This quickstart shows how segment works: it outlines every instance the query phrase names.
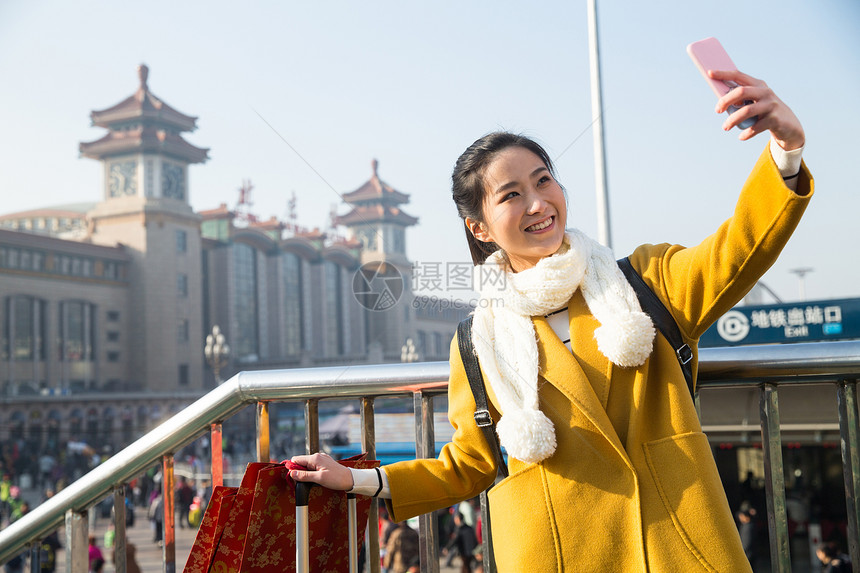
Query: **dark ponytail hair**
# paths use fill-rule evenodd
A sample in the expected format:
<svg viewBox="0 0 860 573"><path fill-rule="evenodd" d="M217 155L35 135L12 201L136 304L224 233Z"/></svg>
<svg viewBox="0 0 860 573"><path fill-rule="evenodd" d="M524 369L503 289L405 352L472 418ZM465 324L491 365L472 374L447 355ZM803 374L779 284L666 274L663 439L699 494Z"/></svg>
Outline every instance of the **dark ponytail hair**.
<svg viewBox="0 0 860 573"><path fill-rule="evenodd" d="M498 153L510 147L523 147L539 157L555 178L555 171L551 159L543 147L528 137L508 132L493 132L482 137L469 146L460 156L456 162L452 175L452 193L459 215L464 221L467 217L483 223L483 204L486 192L484 178L484 171ZM494 252L499 249L498 244L477 240L468 228L464 228L472 260L475 265L481 264Z"/></svg>

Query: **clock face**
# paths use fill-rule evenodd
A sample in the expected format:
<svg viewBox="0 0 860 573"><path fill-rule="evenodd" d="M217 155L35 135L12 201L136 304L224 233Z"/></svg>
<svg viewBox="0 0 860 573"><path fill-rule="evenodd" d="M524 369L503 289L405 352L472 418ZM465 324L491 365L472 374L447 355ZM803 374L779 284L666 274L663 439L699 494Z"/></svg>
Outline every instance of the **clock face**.
<svg viewBox="0 0 860 573"><path fill-rule="evenodd" d="M185 200L185 191L184 186L185 182L184 173L184 169L182 166L169 163L163 163L162 168L162 196L166 198L171 198L181 200Z"/></svg>
<svg viewBox="0 0 860 573"><path fill-rule="evenodd" d="M109 170L109 197L120 197L128 195L135 195L137 191L137 182L136 178L137 164L135 160L130 160L111 163Z"/></svg>
<svg viewBox="0 0 860 573"><path fill-rule="evenodd" d="M378 250L378 238L376 229L368 226L366 226L359 229L356 234L366 250Z"/></svg>

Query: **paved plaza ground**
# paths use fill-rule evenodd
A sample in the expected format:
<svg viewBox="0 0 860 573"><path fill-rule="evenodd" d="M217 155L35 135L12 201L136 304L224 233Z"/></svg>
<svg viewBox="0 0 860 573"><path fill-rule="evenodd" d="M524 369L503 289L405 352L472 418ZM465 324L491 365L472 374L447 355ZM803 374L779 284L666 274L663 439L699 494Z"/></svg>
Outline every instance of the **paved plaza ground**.
<svg viewBox="0 0 860 573"><path fill-rule="evenodd" d="M136 546L137 561L143 573L156 573L162 571L162 549L153 540L153 532L148 519L138 517L135 521L135 525L127 530L128 541ZM196 529L188 528L176 528L176 571L182 571L186 562L196 534ZM101 517L96 517L95 530L99 545L101 547L105 531L108 527L109 519ZM458 558L454 558L454 567L448 568L441 565L439 573L455 573L460 571ZM107 561L104 573L109 573L115 571L112 559L108 556L109 550L102 549ZM65 554L61 549L57 557L58 571L63 571L63 565L65 561ZM63 537L62 529L59 533L62 541Z"/></svg>

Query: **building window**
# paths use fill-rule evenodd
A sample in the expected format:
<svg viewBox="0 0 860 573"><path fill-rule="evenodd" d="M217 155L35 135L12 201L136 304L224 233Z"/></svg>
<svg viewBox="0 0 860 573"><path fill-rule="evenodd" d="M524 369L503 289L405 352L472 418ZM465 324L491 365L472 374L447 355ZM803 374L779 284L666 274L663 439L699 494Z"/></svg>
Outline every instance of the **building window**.
<svg viewBox="0 0 860 573"><path fill-rule="evenodd" d="M235 243L233 247L234 259L234 295L233 302L238 330L234 346L238 360L245 360L252 361L258 359L258 322L256 250L250 246L242 243Z"/></svg>
<svg viewBox="0 0 860 573"><path fill-rule="evenodd" d="M178 295L183 298L188 297L188 276L183 273L179 273L177 277L177 283Z"/></svg>
<svg viewBox="0 0 860 573"><path fill-rule="evenodd" d="M180 364L178 371L179 377L178 381L180 386L189 386L189 366L186 364Z"/></svg>
<svg viewBox="0 0 860 573"><path fill-rule="evenodd" d="M417 350L422 358L426 358L428 348L427 333L421 330L417 330L418 339Z"/></svg>
<svg viewBox="0 0 860 573"><path fill-rule="evenodd" d="M119 362L120 358L120 352L116 351L109 351L106 355L107 361L113 363Z"/></svg>
<svg viewBox="0 0 860 573"><path fill-rule="evenodd" d="M187 250L187 235L186 231L182 230L176 230L176 253L185 253Z"/></svg>
<svg viewBox="0 0 860 573"><path fill-rule="evenodd" d="M45 354L44 333L46 329L46 317L47 303L33 297L19 295L6 298L6 317L4 323L5 336L8 346L3 353L12 360L23 361L44 360Z"/></svg>
<svg viewBox="0 0 860 573"><path fill-rule="evenodd" d="M95 329L94 324L95 307L90 303L79 301L65 301L60 303L61 359L65 361L93 361L94 333Z"/></svg>
<svg viewBox="0 0 860 573"><path fill-rule="evenodd" d="M34 252L33 255L32 266L33 270L40 271L44 271L45 267L45 257L44 253L40 252Z"/></svg>
<svg viewBox="0 0 860 573"><path fill-rule="evenodd" d="M120 339L120 332L118 331L108 331L106 337L108 342L118 342Z"/></svg>
<svg viewBox="0 0 860 573"><path fill-rule="evenodd" d="M106 315L107 321L112 322L118 322L120 318L120 312L118 311L112 310L114 311L107 311Z"/></svg>
<svg viewBox="0 0 860 573"><path fill-rule="evenodd" d="M302 348L303 319L302 312L302 268L300 256L286 252L283 256L283 279L285 295L284 308L286 328L285 347L287 355L298 355Z"/></svg>
<svg viewBox="0 0 860 573"><path fill-rule="evenodd" d="M393 228L393 248L394 252L398 253L405 254L405 230L402 228Z"/></svg>
<svg viewBox="0 0 860 573"><path fill-rule="evenodd" d="M108 279L117 279L117 263L108 261L105 261L103 265L103 278Z"/></svg>
<svg viewBox="0 0 860 573"><path fill-rule="evenodd" d="M325 343L325 356L338 356L343 354L343 345L341 281L340 266L330 261L324 261L324 279L325 321L324 325Z"/></svg>
<svg viewBox="0 0 860 573"><path fill-rule="evenodd" d="M178 342L188 342L190 330L189 325L189 320L185 319L181 319L178 324L178 336L177 338Z"/></svg>
<svg viewBox="0 0 860 573"><path fill-rule="evenodd" d="M434 351L436 356L444 355L443 343L441 334L437 332L433 333L434 343Z"/></svg>

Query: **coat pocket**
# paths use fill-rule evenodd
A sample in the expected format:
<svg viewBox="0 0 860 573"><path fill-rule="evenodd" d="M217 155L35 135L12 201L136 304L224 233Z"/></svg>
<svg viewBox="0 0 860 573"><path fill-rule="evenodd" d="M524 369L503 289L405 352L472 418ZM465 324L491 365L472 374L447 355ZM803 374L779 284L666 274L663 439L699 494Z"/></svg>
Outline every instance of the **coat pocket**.
<svg viewBox="0 0 860 573"><path fill-rule="evenodd" d="M540 464L532 464L522 471L510 476L489 491L488 496L490 503L493 549L498 572L545 571L558 571L558 549L553 518L548 509L542 470Z"/></svg>
<svg viewBox="0 0 860 573"><path fill-rule="evenodd" d="M670 437L643 444L647 463L661 500L684 544L707 571L751 571L744 555L719 474L706 436L699 431Z"/></svg>

